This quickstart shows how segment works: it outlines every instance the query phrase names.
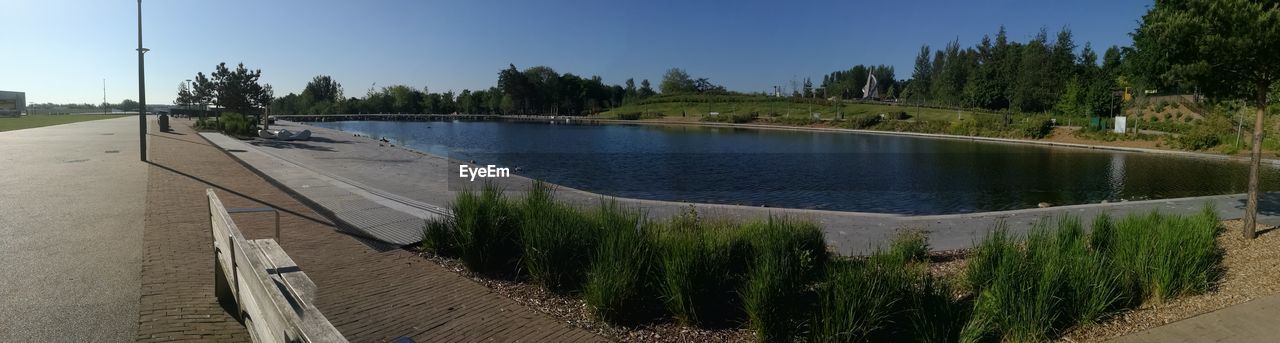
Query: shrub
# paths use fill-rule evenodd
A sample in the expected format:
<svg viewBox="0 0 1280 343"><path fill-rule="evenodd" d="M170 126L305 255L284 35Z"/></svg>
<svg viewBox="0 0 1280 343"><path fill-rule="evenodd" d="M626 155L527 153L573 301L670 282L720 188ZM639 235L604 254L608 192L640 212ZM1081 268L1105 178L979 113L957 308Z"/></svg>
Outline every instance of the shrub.
<svg viewBox="0 0 1280 343"><path fill-rule="evenodd" d="M218 119L218 124L222 132L229 135L240 136L253 136L256 130L256 126L251 120L242 114L234 112L223 112Z"/></svg>
<svg viewBox="0 0 1280 343"><path fill-rule="evenodd" d="M851 129L867 129L877 124L881 121L881 116L874 114L862 114L852 116L846 121L844 126Z"/></svg>
<svg viewBox="0 0 1280 343"><path fill-rule="evenodd" d="M1210 127L1204 126L1197 126L1183 134L1169 137L1171 145L1180 149L1193 150L1203 150L1211 148L1221 143L1219 133L1214 130Z"/></svg>
<svg viewBox="0 0 1280 343"><path fill-rule="evenodd" d="M806 116L785 116L777 118L776 121L781 124L797 126L805 126L817 123L821 121L810 116L804 115Z"/></svg>
<svg viewBox="0 0 1280 343"><path fill-rule="evenodd" d="M486 184L479 193L469 190L459 192L453 205L455 242L460 258L467 267L474 271L484 273L511 272L521 253L520 236L520 215L517 204L510 201L503 195L502 190L491 184Z"/></svg>
<svg viewBox="0 0 1280 343"><path fill-rule="evenodd" d="M1049 119L1040 119L1032 118L1018 125L1018 129L1023 138L1042 139L1052 132L1053 126L1053 121Z"/></svg>
<svg viewBox="0 0 1280 343"><path fill-rule="evenodd" d="M757 115L753 113L736 113L726 114L722 113L714 116L710 115L704 115L701 121L708 122L746 123L750 123L756 119Z"/></svg>
<svg viewBox="0 0 1280 343"><path fill-rule="evenodd" d="M802 323L795 320L807 312L813 299L809 288L817 279L828 258L821 229L812 223L770 217L766 222L750 224L742 230L752 239L752 254L755 258L747 275L741 294L744 307L751 327L763 341L782 341L791 338Z"/></svg>

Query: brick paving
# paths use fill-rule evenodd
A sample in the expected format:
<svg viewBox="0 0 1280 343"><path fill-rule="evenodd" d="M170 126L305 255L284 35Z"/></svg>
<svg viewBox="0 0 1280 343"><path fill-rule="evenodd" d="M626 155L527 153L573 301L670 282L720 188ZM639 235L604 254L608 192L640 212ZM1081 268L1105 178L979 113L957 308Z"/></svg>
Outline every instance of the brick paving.
<svg viewBox="0 0 1280 343"><path fill-rule="evenodd" d="M204 188L214 188L227 207L255 207L270 206L281 209L282 247L318 286L317 307L352 342L389 341L406 335L420 342L463 341L604 341L601 337L550 318L403 249L378 249L335 230L331 222L235 161L195 133L184 120L175 120L175 133L154 133L149 136L151 167L146 220L138 341L200 340L217 341L246 341L244 329L218 305L213 295L213 268ZM248 239L271 238L274 224L271 214L237 214L235 220Z"/></svg>

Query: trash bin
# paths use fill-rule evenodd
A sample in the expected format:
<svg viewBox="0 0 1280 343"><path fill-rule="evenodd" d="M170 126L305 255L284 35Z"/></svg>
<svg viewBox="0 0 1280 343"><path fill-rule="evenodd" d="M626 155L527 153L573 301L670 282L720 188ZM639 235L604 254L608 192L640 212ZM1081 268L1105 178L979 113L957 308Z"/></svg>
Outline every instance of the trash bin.
<svg viewBox="0 0 1280 343"><path fill-rule="evenodd" d="M158 123L159 125L160 131L165 132L171 131L170 130L169 123L169 119L168 115L164 114L161 114L158 119Z"/></svg>

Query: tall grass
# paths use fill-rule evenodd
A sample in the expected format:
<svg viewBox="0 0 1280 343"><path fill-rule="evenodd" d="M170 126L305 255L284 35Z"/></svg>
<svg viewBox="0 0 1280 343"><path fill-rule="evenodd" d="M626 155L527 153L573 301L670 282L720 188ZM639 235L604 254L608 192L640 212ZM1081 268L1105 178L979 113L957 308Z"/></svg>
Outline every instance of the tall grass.
<svg viewBox="0 0 1280 343"><path fill-rule="evenodd" d="M667 222L661 228L659 235L660 251L658 261L661 268L661 293L668 312L682 325L722 325L741 316L742 311L736 294L748 264L749 243L730 221L700 219L696 212L691 211Z"/></svg>
<svg viewBox="0 0 1280 343"><path fill-rule="evenodd" d="M523 198L508 200L496 186L459 193L452 206L453 217L425 223L423 249L460 258L469 269L497 276L528 279L561 294L580 294L596 317L616 323L642 322L665 317L687 326L737 326L745 323L761 341L789 341L800 339L821 342L872 341L1040 341L1050 339L1067 327L1094 324L1122 309L1206 291L1218 275L1217 218L1211 207L1190 217L1152 213L1115 219L1104 215L1093 218L1090 234L1075 216L1039 221L1024 237L1014 237L1001 223L969 253L964 271L951 280L929 272L929 245L924 231L902 231L885 248L863 258L835 259L827 253L821 228L811 222L775 217L744 223L702 217L693 210L666 220L649 221L639 212L605 200L594 208L579 208L554 200L554 188L537 182Z"/></svg>
<svg viewBox="0 0 1280 343"><path fill-rule="evenodd" d="M1205 291L1212 281L1214 268L1217 264L1215 240L1218 221L1212 209L1205 209L1202 213L1191 216L1173 216L1157 213L1129 216L1113 224L1109 217L1099 216L1094 221L1094 231L1086 236L1079 220L1071 216L1037 223L1023 241L1016 241L1000 226L974 251L965 275L967 283L976 296L975 313L963 335L968 338L995 337L1008 341L1045 341L1066 327L1096 323L1117 310L1145 302L1160 302L1171 297Z"/></svg>
<svg viewBox="0 0 1280 343"><path fill-rule="evenodd" d="M812 285L816 282L829 258L826 250L822 230L814 223L770 217L767 221L752 223L743 229L743 233L750 236L754 260L751 264L741 292L742 302L752 328L763 341L783 341L796 334L804 322L798 319L808 312L813 299Z"/></svg>
<svg viewBox="0 0 1280 343"><path fill-rule="evenodd" d="M582 286L600 237L600 222L596 213L579 211L569 205L555 202L552 198L553 189L548 183L536 181L526 195L520 207L521 220L520 235L523 266L532 280L552 291L563 293L577 290Z"/></svg>
<svg viewBox="0 0 1280 343"><path fill-rule="evenodd" d="M863 341L892 342L896 341L949 342L955 341L966 318L967 304L956 299L946 281L933 276L928 271L924 254L920 254L918 248L923 246L927 252L927 239L919 231L903 231L891 242L889 250L880 250L864 259L834 262L829 266L826 278L817 289L816 309L810 318L808 340L816 342L850 342Z"/></svg>
<svg viewBox="0 0 1280 343"><path fill-rule="evenodd" d="M439 246L446 247L451 246L455 248L459 257L469 269L483 273L514 273L516 264L520 257L520 215L519 206L506 198L498 187L488 183L479 193L468 190L459 192L452 207L454 217L452 221L452 239L433 237L433 242L451 242ZM430 230L441 230L442 224L427 225ZM445 236L433 232L432 236Z"/></svg>
<svg viewBox="0 0 1280 343"><path fill-rule="evenodd" d="M656 279L658 270L654 269L656 250L653 234L653 226L644 221L639 213L623 209L613 202L604 202L597 211L602 225L602 234L587 274L587 279L583 291L583 299L598 317L614 322L631 322L647 319L662 306L656 306L658 300Z"/></svg>

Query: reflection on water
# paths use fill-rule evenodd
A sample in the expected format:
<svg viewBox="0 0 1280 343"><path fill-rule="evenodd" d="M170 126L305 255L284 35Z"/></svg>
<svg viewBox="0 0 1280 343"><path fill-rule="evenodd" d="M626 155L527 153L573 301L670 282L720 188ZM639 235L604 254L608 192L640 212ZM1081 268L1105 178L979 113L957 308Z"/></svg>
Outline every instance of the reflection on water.
<svg viewBox="0 0 1280 343"><path fill-rule="evenodd" d="M647 199L908 214L940 214L1030 208L1043 201L1057 205L1238 193L1244 191L1247 166L1242 163L1109 151L880 135L675 126L592 125L486 121L419 122L350 121L313 124L382 138L434 154L516 168L518 174L606 195ZM1267 167L1263 188L1276 184L1275 168Z"/></svg>

